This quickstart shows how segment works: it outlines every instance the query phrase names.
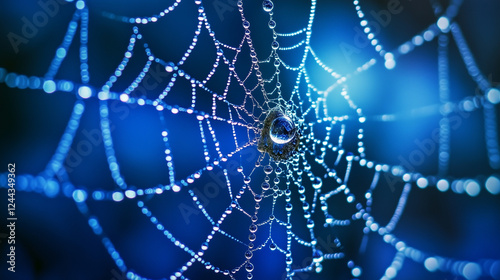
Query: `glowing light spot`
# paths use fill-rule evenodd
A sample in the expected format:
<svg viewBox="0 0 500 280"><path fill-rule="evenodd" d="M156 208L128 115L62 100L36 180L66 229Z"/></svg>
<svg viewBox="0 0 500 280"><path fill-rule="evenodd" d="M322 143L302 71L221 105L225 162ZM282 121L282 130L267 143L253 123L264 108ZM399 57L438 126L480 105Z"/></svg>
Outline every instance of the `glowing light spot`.
<svg viewBox="0 0 500 280"><path fill-rule="evenodd" d="M52 180L48 180L45 186L44 185L44 190L45 194L49 197L55 197L59 192L59 185L56 181Z"/></svg>
<svg viewBox="0 0 500 280"><path fill-rule="evenodd" d="M64 48L58 48L56 51L56 55L57 57L62 59L63 58L65 57L67 52L66 51Z"/></svg>
<svg viewBox="0 0 500 280"><path fill-rule="evenodd" d="M500 90L496 88L490 88L486 94L487 100L493 104L498 104L500 101Z"/></svg>
<svg viewBox="0 0 500 280"><path fill-rule="evenodd" d="M422 177L418 179L417 182L416 181L418 187L422 188L422 189L427 187L428 185L428 180L425 178Z"/></svg>
<svg viewBox="0 0 500 280"><path fill-rule="evenodd" d="M395 268L391 266L386 269L385 276L390 279L393 279L397 274L397 272Z"/></svg>
<svg viewBox="0 0 500 280"><path fill-rule="evenodd" d="M396 64L395 60L386 60L384 64L384 66L387 67L385 68L390 70L393 69L396 65Z"/></svg>
<svg viewBox="0 0 500 280"><path fill-rule="evenodd" d="M355 277L359 277L362 273L362 272L361 268L357 267L356 267L352 269L351 274Z"/></svg>
<svg viewBox="0 0 500 280"><path fill-rule="evenodd" d="M132 190L129 190L125 191L125 196L130 199L131 199L136 197L136 192Z"/></svg>
<svg viewBox="0 0 500 280"><path fill-rule="evenodd" d="M403 179L405 182L409 182L411 179L411 175L407 173L406 172L403 176Z"/></svg>
<svg viewBox="0 0 500 280"><path fill-rule="evenodd" d="M432 257L430 257L426 259L424 263L425 268L429 271L432 272L436 271L439 267L439 264L436 258Z"/></svg>
<svg viewBox="0 0 500 280"><path fill-rule="evenodd" d="M399 251L401 251L405 249L406 248L406 244L402 241L400 241L396 243L395 248Z"/></svg>
<svg viewBox="0 0 500 280"><path fill-rule="evenodd" d="M478 265L480 264L469 262L471 263L467 263L463 268L462 273L465 278L469 280L478 279L481 275L482 271L480 266Z"/></svg>
<svg viewBox="0 0 500 280"><path fill-rule="evenodd" d="M435 35L433 31L429 30L428 30L426 31L425 31L423 35L424 39L424 40L429 41L431 41L434 37Z"/></svg>
<svg viewBox="0 0 500 280"><path fill-rule="evenodd" d="M409 45L407 44L403 44L399 49L399 50L402 54L406 54L407 53L411 50Z"/></svg>
<svg viewBox="0 0 500 280"><path fill-rule="evenodd" d="M438 19L437 24L438 28L443 32L447 32L450 24L449 19L446 17L443 16Z"/></svg>
<svg viewBox="0 0 500 280"><path fill-rule="evenodd" d="M123 102L128 102L129 98L129 95L125 94L127 93L122 93L120 96L120 100Z"/></svg>
<svg viewBox="0 0 500 280"><path fill-rule="evenodd" d="M418 35L416 36L412 39L412 42L417 46L418 46L422 45L424 41L422 37L423 36Z"/></svg>
<svg viewBox="0 0 500 280"><path fill-rule="evenodd" d="M473 110L474 110L475 106L473 102L470 100L465 100L462 105L463 105L464 110L469 112Z"/></svg>
<svg viewBox="0 0 500 280"><path fill-rule="evenodd" d="M84 8L85 8L85 2L81 0L78 0L76 3L76 8L80 10Z"/></svg>
<svg viewBox="0 0 500 280"><path fill-rule="evenodd" d="M56 85L54 81L52 80L48 80L44 82L43 86L43 90L47 93L52 93L56 91Z"/></svg>
<svg viewBox="0 0 500 280"><path fill-rule="evenodd" d="M175 65L174 63L170 62L165 66L165 70L170 73L174 71Z"/></svg>
<svg viewBox="0 0 500 280"><path fill-rule="evenodd" d="M181 189L181 187L177 185L173 185L172 188L173 191L175 192L179 192Z"/></svg>
<svg viewBox="0 0 500 280"><path fill-rule="evenodd" d="M92 197L96 200L101 200L105 198L103 197L105 197L103 192L99 191L95 191L92 195Z"/></svg>
<svg viewBox="0 0 500 280"><path fill-rule="evenodd" d="M476 180L468 180L464 183L464 187L467 194L473 197L477 196L480 192L480 187Z"/></svg>
<svg viewBox="0 0 500 280"><path fill-rule="evenodd" d="M78 89L78 93L80 96L81 97L85 99L90 98L92 95L92 89L87 86L83 86Z"/></svg>
<svg viewBox="0 0 500 280"><path fill-rule="evenodd" d="M109 99L109 92L105 91L100 91L98 94L98 98L101 100L105 100Z"/></svg>
<svg viewBox="0 0 500 280"><path fill-rule="evenodd" d="M119 192L114 192L112 195L112 199L117 202L119 202L123 200L124 198L124 197L123 193Z"/></svg>
<svg viewBox="0 0 500 280"><path fill-rule="evenodd" d="M73 191L72 196L75 201L76 202L81 203L79 202L84 202L87 198L87 192L83 190L79 189Z"/></svg>
<svg viewBox="0 0 500 280"><path fill-rule="evenodd" d="M493 176L491 176L486 180L485 185L486 188L490 193L495 195L500 193L500 181L497 177Z"/></svg>

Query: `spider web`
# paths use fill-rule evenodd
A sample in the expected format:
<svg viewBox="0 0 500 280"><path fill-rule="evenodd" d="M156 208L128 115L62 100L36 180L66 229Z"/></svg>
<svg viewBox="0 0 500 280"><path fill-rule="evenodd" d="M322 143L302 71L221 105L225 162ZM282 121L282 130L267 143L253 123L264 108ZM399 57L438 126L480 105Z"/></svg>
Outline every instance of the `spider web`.
<svg viewBox="0 0 500 280"><path fill-rule="evenodd" d="M92 71L92 18L88 13L93 4L76 0L72 16L45 75L29 77L0 68L0 79L7 87L76 97L69 118L55 150L43 170L16 176L18 198L25 191L39 193L45 197L71 199L122 274L129 279L278 279L306 279L324 276L339 278L396 279L404 264L416 262L420 269L469 279L500 278L499 256L449 257L426 245L421 249L405 237L405 231L397 231L406 206L414 194L425 200L433 189L460 200L500 193L500 181L494 173L500 163L495 105L500 102L500 90L480 72L456 18L463 1L425 3L434 13L434 19L406 41L394 42L384 36L384 28L376 32L369 9L375 4L355 0L349 9L357 16L356 24L368 46L362 49L367 59L352 69L327 63L315 46L313 28L319 4L312 0L306 11L297 3L303 16L296 31L288 31L294 20L284 18L287 3L265 1L261 4L217 1L212 4L179 0L151 16L131 17L105 12L98 16L128 31L128 40L109 58L116 61L110 75L101 70ZM437 50L438 104L418 107L403 113L365 112L367 106L353 88L371 71L396 71L412 53L433 43ZM371 157L370 144L364 140L377 138L371 126L380 123L409 122L431 116L438 116L436 169L413 163L422 152L409 154L410 165L392 160L390 165ZM456 122L476 111L483 111L484 147L489 165L468 177L452 177L452 166L453 132ZM130 225L148 229L146 236L135 233L135 243L150 238L161 248L163 274L142 269L136 253L123 253L129 249L108 224L117 218L105 213L116 205L128 209L125 215L141 220ZM281 145L272 145L272 151L286 156L281 160L271 157L270 152L257 150L267 116L276 108L289 117L297 129L298 148L289 154ZM477 85L477 92L455 97L451 78L456 63L468 72L467 78ZM364 255L373 261L372 242L380 242L393 250L377 271ZM106 164L106 169L91 168L98 161L84 157L99 146L100 160ZM234 11L231 23L215 24L222 9ZM163 35L175 39L154 41L166 25L174 33ZM453 43L462 59L459 64L450 59ZM342 50L345 56L360 50L344 43ZM65 64L72 74L78 64L79 78L64 73ZM7 172L0 175L1 186L7 187ZM131 114L139 123L122 122ZM69 56L75 51L79 61Z"/></svg>

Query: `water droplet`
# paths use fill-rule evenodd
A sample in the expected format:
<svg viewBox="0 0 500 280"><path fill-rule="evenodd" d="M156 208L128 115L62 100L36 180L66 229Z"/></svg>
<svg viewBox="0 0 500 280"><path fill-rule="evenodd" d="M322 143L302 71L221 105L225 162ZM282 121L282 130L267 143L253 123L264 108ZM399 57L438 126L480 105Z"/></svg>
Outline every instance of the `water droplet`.
<svg viewBox="0 0 500 280"><path fill-rule="evenodd" d="M321 262L322 260L323 262L323 254L321 250L314 250L313 253L313 261L317 263Z"/></svg>
<svg viewBox="0 0 500 280"><path fill-rule="evenodd" d="M314 189L318 189L321 188L322 184L322 179L318 177L316 177L312 183L312 185Z"/></svg>
<svg viewBox="0 0 500 280"><path fill-rule="evenodd" d="M270 0L264 0L263 3L263 8L265 12L271 12L273 9L274 5L272 1Z"/></svg>
<svg viewBox="0 0 500 280"><path fill-rule="evenodd" d="M269 183L265 182L263 182L261 186L262 189L264 190L268 190L270 187Z"/></svg>
<svg viewBox="0 0 500 280"><path fill-rule="evenodd" d="M285 116L283 116L275 119L271 125L270 130L270 136L272 141L278 144L285 144L289 142L295 135L294 125L292 121L289 117ZM275 40L274 42L278 43Z"/></svg>
<svg viewBox="0 0 500 280"><path fill-rule="evenodd" d="M251 259L253 255L252 251L248 250L245 252L245 256L247 259Z"/></svg>
<svg viewBox="0 0 500 280"><path fill-rule="evenodd" d="M255 224L251 224L251 226L249 228L250 232L255 233L256 232L258 228Z"/></svg>
<svg viewBox="0 0 500 280"><path fill-rule="evenodd" d="M326 223L330 224L331 223L332 223L334 219L333 220L333 216L332 216L329 214L328 214L325 219Z"/></svg>
<svg viewBox="0 0 500 280"><path fill-rule="evenodd" d="M276 22L274 20L270 20L268 24L268 25L270 29L274 29L276 26Z"/></svg>
<svg viewBox="0 0 500 280"><path fill-rule="evenodd" d="M264 167L264 171L267 175L268 174L272 173L273 169L271 165L267 165Z"/></svg>
<svg viewBox="0 0 500 280"><path fill-rule="evenodd" d="M251 26L250 25L249 21L245 20L243 23L243 27L246 29L247 29Z"/></svg>
<svg viewBox="0 0 500 280"><path fill-rule="evenodd" d="M250 236L248 237L249 241L253 242L254 240L255 242L256 236L254 233L252 233L248 235Z"/></svg>
<svg viewBox="0 0 500 280"><path fill-rule="evenodd" d="M280 174L281 174L283 170L282 169L282 168L278 166L275 171L275 173L279 175Z"/></svg>
<svg viewBox="0 0 500 280"><path fill-rule="evenodd" d="M273 41L271 46L272 46L273 49L276 50L279 48L279 43L277 41Z"/></svg>
<svg viewBox="0 0 500 280"><path fill-rule="evenodd" d="M291 211L293 207L294 206L290 203L287 203L285 208L287 212L288 211Z"/></svg>
<svg viewBox="0 0 500 280"><path fill-rule="evenodd" d="M175 66L173 62L168 62L166 66L165 65L165 70L170 73L173 72Z"/></svg>
<svg viewBox="0 0 500 280"><path fill-rule="evenodd" d="M273 243L275 242L271 243L269 247L271 251L272 250L273 251L277 249L277 247L275 243Z"/></svg>
<svg viewBox="0 0 500 280"><path fill-rule="evenodd" d="M254 267L252 263L248 262L245 266L246 271L249 272L253 271Z"/></svg>
<svg viewBox="0 0 500 280"><path fill-rule="evenodd" d="M311 229L312 228L314 228L314 221L309 219L307 222L307 227Z"/></svg>

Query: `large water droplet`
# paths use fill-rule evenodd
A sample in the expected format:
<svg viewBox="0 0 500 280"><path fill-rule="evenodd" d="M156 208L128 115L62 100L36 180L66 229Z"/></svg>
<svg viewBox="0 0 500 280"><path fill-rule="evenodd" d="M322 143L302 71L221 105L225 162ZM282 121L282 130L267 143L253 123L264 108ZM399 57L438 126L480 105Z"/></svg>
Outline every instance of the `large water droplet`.
<svg viewBox="0 0 500 280"><path fill-rule="evenodd" d="M264 0L263 3L263 8L265 12L271 12L273 9L274 5L272 1L270 0Z"/></svg>
<svg viewBox="0 0 500 280"><path fill-rule="evenodd" d="M252 272L254 268L253 264L249 262L245 265L245 268L247 272Z"/></svg>
<svg viewBox="0 0 500 280"><path fill-rule="evenodd" d="M282 116L277 118L276 118L271 125L270 130L270 136L272 141L278 144L285 144L289 142L295 135L294 124L290 118L286 116Z"/></svg>

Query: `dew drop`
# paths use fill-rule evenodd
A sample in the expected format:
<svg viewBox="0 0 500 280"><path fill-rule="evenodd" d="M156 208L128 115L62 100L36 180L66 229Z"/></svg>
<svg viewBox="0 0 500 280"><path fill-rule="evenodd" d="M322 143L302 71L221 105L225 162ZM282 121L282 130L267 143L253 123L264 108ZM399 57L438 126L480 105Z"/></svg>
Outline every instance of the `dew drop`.
<svg viewBox="0 0 500 280"><path fill-rule="evenodd" d="M175 66L173 62L168 62L166 66L165 65L165 70L170 73L174 71L174 68Z"/></svg>
<svg viewBox="0 0 500 280"><path fill-rule="evenodd" d="M258 228L255 224L251 224L251 226L249 228L250 232L255 233L256 232Z"/></svg>
<svg viewBox="0 0 500 280"><path fill-rule="evenodd" d="M294 136L295 134L294 125L291 119L286 116L282 116L275 119L271 125L270 132L270 136L272 141L278 144L285 144L289 142ZM273 45L275 41L277 43L275 40L273 43Z"/></svg>
<svg viewBox="0 0 500 280"><path fill-rule="evenodd" d="M273 41L271 45L274 50L277 50L279 47L279 43L277 41Z"/></svg>
<svg viewBox="0 0 500 280"><path fill-rule="evenodd" d="M267 165L264 167L264 171L267 175L268 174L272 173L273 169L271 165Z"/></svg>
<svg viewBox="0 0 500 280"><path fill-rule="evenodd" d="M253 255L252 251L248 250L245 252L245 256L247 259L251 259Z"/></svg>
<svg viewBox="0 0 500 280"><path fill-rule="evenodd" d="M276 26L276 22L274 20L270 20L268 24L268 25L270 29L274 29Z"/></svg>
<svg viewBox="0 0 500 280"><path fill-rule="evenodd" d="M249 272L253 271L254 267L252 263L248 262L245 266L246 271Z"/></svg>

